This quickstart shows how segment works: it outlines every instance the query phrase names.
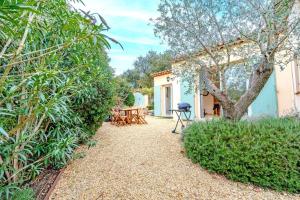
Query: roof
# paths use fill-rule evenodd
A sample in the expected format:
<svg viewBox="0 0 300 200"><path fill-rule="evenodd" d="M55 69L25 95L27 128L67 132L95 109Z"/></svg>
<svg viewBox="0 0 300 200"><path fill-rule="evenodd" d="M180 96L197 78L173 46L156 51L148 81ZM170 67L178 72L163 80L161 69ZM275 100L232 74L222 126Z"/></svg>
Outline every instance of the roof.
<svg viewBox="0 0 300 200"><path fill-rule="evenodd" d="M170 74L173 72L170 70L163 70L165 71L156 72L151 74L151 75L153 78L156 77L165 75Z"/></svg>

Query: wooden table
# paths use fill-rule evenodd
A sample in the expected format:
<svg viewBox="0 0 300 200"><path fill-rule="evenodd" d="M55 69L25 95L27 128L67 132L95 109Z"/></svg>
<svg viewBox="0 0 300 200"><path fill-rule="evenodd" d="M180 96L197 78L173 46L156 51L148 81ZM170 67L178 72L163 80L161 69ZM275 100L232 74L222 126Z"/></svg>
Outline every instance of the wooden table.
<svg viewBox="0 0 300 200"><path fill-rule="evenodd" d="M120 109L120 111L124 111L125 113L126 118L127 116L126 122L129 124L137 123L138 124L143 124L148 123L141 117L143 116L140 116L139 110L143 109L142 108L138 108L132 107L133 108L128 108Z"/></svg>

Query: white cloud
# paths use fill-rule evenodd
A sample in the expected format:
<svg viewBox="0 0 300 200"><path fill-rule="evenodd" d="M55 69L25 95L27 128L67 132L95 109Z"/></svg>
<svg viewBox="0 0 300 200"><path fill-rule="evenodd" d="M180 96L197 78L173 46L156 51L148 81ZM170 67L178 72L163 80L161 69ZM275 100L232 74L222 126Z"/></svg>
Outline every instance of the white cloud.
<svg viewBox="0 0 300 200"><path fill-rule="evenodd" d="M124 49L123 51L120 47L120 49L110 49L109 48L108 53L111 54L124 53Z"/></svg>
<svg viewBox="0 0 300 200"><path fill-rule="evenodd" d="M159 40L150 38L148 37L134 37L118 36L114 36L112 35L111 37L122 43L123 42L139 44L146 45L159 45Z"/></svg>
<svg viewBox="0 0 300 200"><path fill-rule="evenodd" d="M139 20L146 21L146 22L150 21L150 18L152 18L156 16L156 13L141 11L131 10L129 11L121 10L105 11L105 10L101 13L103 13L103 15L110 17L124 17L131 18L135 20Z"/></svg>
<svg viewBox="0 0 300 200"><path fill-rule="evenodd" d="M110 55L111 58L117 60L121 61L125 61L132 62L133 64L134 60L135 62L136 56L124 55Z"/></svg>
<svg viewBox="0 0 300 200"><path fill-rule="evenodd" d="M136 59L136 56L128 55L111 55L111 61L110 65L114 68L116 75L120 75L121 74L126 70L132 68L133 68L133 64Z"/></svg>
<svg viewBox="0 0 300 200"><path fill-rule="evenodd" d="M153 26L149 25L150 21L150 18L156 18L159 14L156 10L158 4L160 0L83 0L85 6L78 3L74 6L83 10L98 13L103 16L111 28L107 34L118 41L123 45L125 50L122 50L119 46L112 43L112 49L108 50L108 54L111 59L110 65L115 69L115 73L118 75L129 69L133 69L133 64L137 57L145 54L150 50L163 51L161 50L167 49L166 45L160 45L160 39L154 37L153 30Z"/></svg>

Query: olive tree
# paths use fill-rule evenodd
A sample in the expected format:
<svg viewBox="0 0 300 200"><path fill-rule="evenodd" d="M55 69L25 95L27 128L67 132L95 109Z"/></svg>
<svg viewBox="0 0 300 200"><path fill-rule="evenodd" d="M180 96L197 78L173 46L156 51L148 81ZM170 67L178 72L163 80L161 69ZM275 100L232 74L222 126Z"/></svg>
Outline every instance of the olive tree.
<svg viewBox="0 0 300 200"><path fill-rule="evenodd" d="M155 34L167 42L171 48L178 55L176 64L179 70L175 71L182 77L189 80L200 80L201 85L220 101L223 109L224 117L233 120L238 120L246 113L248 108L258 95L273 72L276 65L284 66L291 61L299 50L299 8L300 0L242 0L238 1L234 0L161 0L159 7L160 16L154 20L155 26ZM234 100L230 97L227 90L228 78L226 74L233 64L239 64L243 63L247 73L249 73L249 87L240 97Z"/></svg>

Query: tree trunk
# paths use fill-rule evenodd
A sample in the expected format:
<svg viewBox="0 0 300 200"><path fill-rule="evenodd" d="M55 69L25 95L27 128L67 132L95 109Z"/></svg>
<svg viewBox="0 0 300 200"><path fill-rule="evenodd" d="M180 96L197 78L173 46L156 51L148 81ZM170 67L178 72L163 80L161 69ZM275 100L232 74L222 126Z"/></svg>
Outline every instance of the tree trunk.
<svg viewBox="0 0 300 200"><path fill-rule="evenodd" d="M223 109L223 114L224 118L231 120L240 120L246 112L247 112L248 108L257 97L267 82L273 72L274 64L274 57L272 54L269 58L265 57L255 71L252 72L252 79L250 83L250 87L240 98L236 103L231 100L228 95L219 89L209 78L208 73L208 69L205 67L201 67L201 77L207 90L216 98L218 99Z"/></svg>
<svg viewBox="0 0 300 200"><path fill-rule="evenodd" d="M236 103L234 107L235 113L234 112L235 118L237 120L241 119L246 112L247 112L248 108L257 97L258 96L270 77L273 72L274 68L273 59L274 59L273 57L271 62L264 59L264 61L260 64L259 68L252 73L252 79L250 83L250 87L240 99Z"/></svg>

